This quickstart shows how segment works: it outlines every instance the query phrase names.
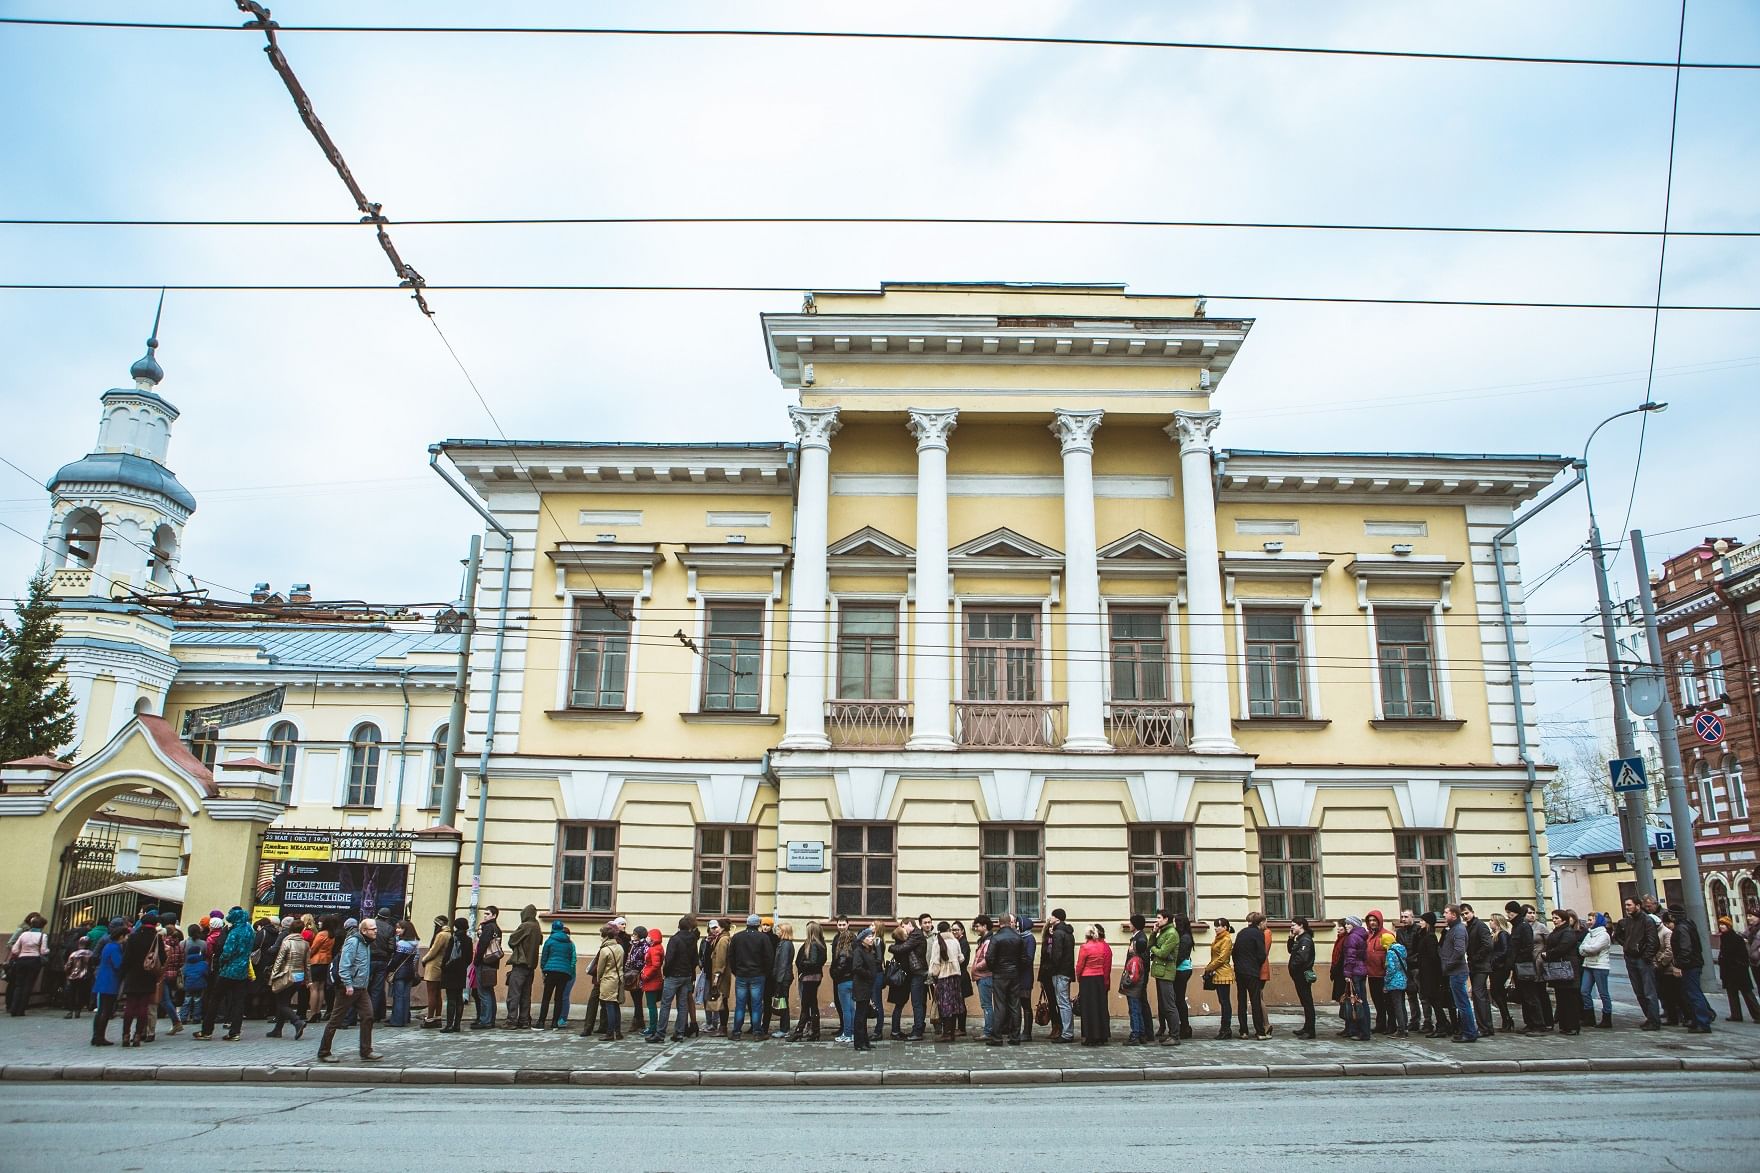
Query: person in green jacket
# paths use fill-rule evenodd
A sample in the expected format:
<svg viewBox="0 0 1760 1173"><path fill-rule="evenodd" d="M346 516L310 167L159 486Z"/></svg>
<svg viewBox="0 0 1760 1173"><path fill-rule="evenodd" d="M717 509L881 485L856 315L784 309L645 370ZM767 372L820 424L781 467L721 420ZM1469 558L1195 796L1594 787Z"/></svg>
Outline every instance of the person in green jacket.
<svg viewBox="0 0 1760 1173"><path fill-rule="evenodd" d="M568 994L576 975L577 951L567 928L562 920L558 919L552 921L551 932L542 946L540 963L543 977L543 987L537 1024L539 1029L560 1029L566 1026L569 1007ZM553 996L555 1004L555 1019L549 1016Z"/></svg>
<svg viewBox="0 0 1760 1173"><path fill-rule="evenodd" d="M1157 1042L1178 1046L1181 1035L1181 1011L1176 1007L1175 984L1180 942L1178 931L1164 909L1157 913L1151 934L1149 973L1156 985L1158 1016Z"/></svg>

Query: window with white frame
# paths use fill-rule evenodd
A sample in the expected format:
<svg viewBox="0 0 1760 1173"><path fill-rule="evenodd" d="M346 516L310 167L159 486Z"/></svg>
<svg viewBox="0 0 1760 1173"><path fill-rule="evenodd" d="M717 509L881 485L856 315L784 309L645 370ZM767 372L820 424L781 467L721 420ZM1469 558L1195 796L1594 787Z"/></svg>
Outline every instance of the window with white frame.
<svg viewBox="0 0 1760 1173"><path fill-rule="evenodd" d="M759 712L761 700L763 606L756 603L717 602L708 605L706 614L701 703L703 712Z"/></svg>
<svg viewBox="0 0 1760 1173"><path fill-rule="evenodd" d="M619 612L600 599L579 601L575 613L575 628L569 706L576 709L621 710L626 706L631 627L627 609Z"/></svg>
<svg viewBox="0 0 1760 1173"><path fill-rule="evenodd" d="M1726 790L1731 816L1735 819L1744 819L1748 817L1749 809L1744 787L1744 779L1740 761L1732 754L1726 754L1724 760L1724 772L1726 784Z"/></svg>
<svg viewBox="0 0 1760 1173"><path fill-rule="evenodd" d="M1705 700L1709 703L1714 703L1727 692L1722 652L1717 649L1711 649L1707 654L1706 661L1705 688Z"/></svg>
<svg viewBox="0 0 1760 1173"><path fill-rule="evenodd" d="M442 804L442 795L447 766L447 748L450 730L449 724L442 724L435 732L430 748L432 756L426 807L438 809Z"/></svg>
<svg viewBox="0 0 1760 1173"><path fill-rule="evenodd" d="M1695 774L1700 800L1700 817L1702 822L1717 822L1720 815L1713 787L1713 777L1708 762L1701 760L1696 763Z"/></svg>
<svg viewBox="0 0 1760 1173"><path fill-rule="evenodd" d="M899 618L897 605L882 603L851 603L839 607L837 698L844 700L898 700Z"/></svg>
<svg viewBox="0 0 1760 1173"><path fill-rule="evenodd" d="M1692 657L1683 653L1678 660L1677 671L1681 707L1690 707L1700 703L1699 682Z"/></svg>
<svg viewBox="0 0 1760 1173"><path fill-rule="evenodd" d="M348 776L345 806L376 806L377 802L382 753L382 736L380 730L371 722L362 722L351 731L348 765Z"/></svg>
<svg viewBox="0 0 1760 1173"><path fill-rule="evenodd" d="M1170 699L1168 663L1167 614L1165 610L1143 608L1111 608L1108 613L1113 700L1119 702L1163 702Z"/></svg>
<svg viewBox="0 0 1760 1173"><path fill-rule="evenodd" d="M1431 615L1429 611L1403 608L1388 608L1376 610L1375 620L1383 715L1390 719L1427 719L1440 717L1434 654L1431 638Z"/></svg>
<svg viewBox="0 0 1760 1173"><path fill-rule="evenodd" d="M1248 718L1301 718L1307 714L1302 685L1302 614L1298 611L1253 608L1243 612L1248 692Z"/></svg>
<svg viewBox="0 0 1760 1173"><path fill-rule="evenodd" d="M279 787L277 801L283 805L292 805L294 792L294 779L298 753L298 731L291 722L282 721L275 724L268 732L265 762L276 768Z"/></svg>

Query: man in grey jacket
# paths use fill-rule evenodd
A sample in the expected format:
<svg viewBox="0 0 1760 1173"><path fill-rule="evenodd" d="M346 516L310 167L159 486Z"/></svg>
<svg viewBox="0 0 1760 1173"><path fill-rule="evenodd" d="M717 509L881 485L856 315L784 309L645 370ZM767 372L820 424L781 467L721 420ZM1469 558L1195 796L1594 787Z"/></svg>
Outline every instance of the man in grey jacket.
<svg viewBox="0 0 1760 1173"><path fill-rule="evenodd" d="M355 934L347 939L335 964L333 980L344 992L327 1021L317 1058L325 1062L338 1062L331 1052L332 1040L351 1008L358 1015L360 1058L370 1061L381 1059L382 1055L373 1050L372 1039L374 1021L370 989L372 968L371 951L378 929L375 920L365 919L359 925Z"/></svg>
<svg viewBox="0 0 1760 1173"><path fill-rule="evenodd" d="M1459 1022L1458 1032L1451 1040L1457 1043L1476 1043L1478 1036L1475 1013L1471 996L1468 957L1468 933L1466 924L1461 921L1459 907L1450 904L1444 911L1446 926L1439 950L1442 972L1448 983Z"/></svg>

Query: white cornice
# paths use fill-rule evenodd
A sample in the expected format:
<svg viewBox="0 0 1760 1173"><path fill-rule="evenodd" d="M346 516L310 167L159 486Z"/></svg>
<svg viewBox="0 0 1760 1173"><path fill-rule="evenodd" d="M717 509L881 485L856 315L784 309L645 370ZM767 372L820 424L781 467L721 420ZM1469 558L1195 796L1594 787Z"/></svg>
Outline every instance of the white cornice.
<svg viewBox="0 0 1760 1173"><path fill-rule="evenodd" d="M579 492L627 492L632 485L647 493L791 493L793 452L784 445L746 450L697 446L622 448L585 445L536 448L453 448L448 452L464 477L484 495L512 488Z"/></svg>
<svg viewBox="0 0 1760 1173"><path fill-rule="evenodd" d="M1273 453L1223 451L1220 455L1220 502L1313 502L1317 499L1350 502L1414 501L1429 498L1451 499L1463 505L1486 500L1516 502L1535 496L1571 463L1564 458L1507 456L1453 457L1425 454Z"/></svg>

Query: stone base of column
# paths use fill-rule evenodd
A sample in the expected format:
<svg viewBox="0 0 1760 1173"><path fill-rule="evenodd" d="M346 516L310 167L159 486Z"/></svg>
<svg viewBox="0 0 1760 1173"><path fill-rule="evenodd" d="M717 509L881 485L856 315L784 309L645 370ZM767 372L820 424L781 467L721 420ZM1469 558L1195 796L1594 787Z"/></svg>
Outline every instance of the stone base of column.
<svg viewBox="0 0 1760 1173"><path fill-rule="evenodd" d="M785 736L778 744L778 749L791 750L827 750L832 747L828 738L822 734L804 733L793 733Z"/></svg>
<svg viewBox="0 0 1760 1173"><path fill-rule="evenodd" d="M1081 753L1107 753L1112 752L1114 748L1106 738L1080 737L1070 737L1062 744L1061 748L1064 752Z"/></svg>
<svg viewBox="0 0 1760 1173"><path fill-rule="evenodd" d="M906 741L905 749L913 751L924 751L943 752L955 750L957 747L950 734L934 733L914 734Z"/></svg>
<svg viewBox="0 0 1760 1173"><path fill-rule="evenodd" d="M1204 755L1240 755L1243 751L1232 738L1224 737L1222 738L1197 738L1192 741L1190 747L1192 753Z"/></svg>

